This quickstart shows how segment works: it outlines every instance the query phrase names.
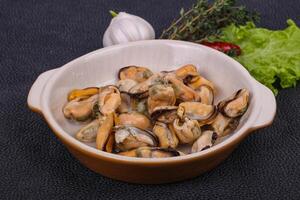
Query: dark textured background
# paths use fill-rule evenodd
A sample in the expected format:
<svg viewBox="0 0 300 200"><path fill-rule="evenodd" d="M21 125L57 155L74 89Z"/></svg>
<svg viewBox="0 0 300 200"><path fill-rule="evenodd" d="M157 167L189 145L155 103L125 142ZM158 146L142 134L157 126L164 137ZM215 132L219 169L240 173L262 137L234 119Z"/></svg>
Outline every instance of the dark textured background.
<svg viewBox="0 0 300 200"><path fill-rule="evenodd" d="M113 1L107 0L49 0L45 1L21 0L0 0L0 144L0 199L89 199L93 198L110 199L128 198L133 199L271 199L300 199L300 100L300 86L294 88L281 91L277 98L278 112L273 125L266 129L257 131L248 137L225 162L212 171L194 179L174 184L158 185L134 185L116 181L103 177L87 169L71 156L66 149L57 139L40 116L32 112L27 108L26 101L27 95L31 85L40 73L61 65L77 57L101 47L103 33L110 20L107 10L126 11L144 17L153 25L158 33L175 17L182 6L187 7L191 5L194 0L117 0ZM300 26L300 2L296 0L247 0L238 2L262 13L261 25L270 28L284 28L286 19L293 18Z"/></svg>

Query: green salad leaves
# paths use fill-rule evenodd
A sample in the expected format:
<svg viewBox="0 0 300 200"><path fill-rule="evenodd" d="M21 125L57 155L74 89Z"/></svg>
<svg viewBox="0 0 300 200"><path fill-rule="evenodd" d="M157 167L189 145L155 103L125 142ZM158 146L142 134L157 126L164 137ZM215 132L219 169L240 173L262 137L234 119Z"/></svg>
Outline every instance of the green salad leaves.
<svg viewBox="0 0 300 200"><path fill-rule="evenodd" d="M221 40L224 41L233 43L240 46L242 50L242 55L235 57L236 60L246 67L249 72L260 82L269 87L276 95L278 91L274 84L277 80L282 88L285 88L295 86L300 77L300 28L291 20L287 20L288 27L284 30L278 30L274 31L263 28L257 28L253 22L249 22L244 26L239 26L231 25L223 29Z"/></svg>

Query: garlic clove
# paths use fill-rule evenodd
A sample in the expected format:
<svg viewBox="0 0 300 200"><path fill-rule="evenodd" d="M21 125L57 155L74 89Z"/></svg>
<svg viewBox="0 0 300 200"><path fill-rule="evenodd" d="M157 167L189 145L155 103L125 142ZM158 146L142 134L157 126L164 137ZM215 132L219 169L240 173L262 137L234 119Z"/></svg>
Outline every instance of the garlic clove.
<svg viewBox="0 0 300 200"><path fill-rule="evenodd" d="M103 46L105 47L118 44L121 44L134 41L155 39L155 33L153 27L145 20L140 17L123 12L120 12L118 15L111 20L110 24L104 34L103 41Z"/></svg>

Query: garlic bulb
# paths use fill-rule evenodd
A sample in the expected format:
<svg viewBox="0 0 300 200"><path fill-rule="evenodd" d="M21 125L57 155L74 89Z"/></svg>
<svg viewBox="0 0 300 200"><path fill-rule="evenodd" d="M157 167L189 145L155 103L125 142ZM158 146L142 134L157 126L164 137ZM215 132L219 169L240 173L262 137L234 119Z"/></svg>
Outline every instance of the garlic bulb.
<svg viewBox="0 0 300 200"><path fill-rule="evenodd" d="M145 20L140 17L123 12L121 12L115 16L111 21L110 24L105 32L103 39L103 47L119 44L135 41L142 40L146 40L155 39L155 33L153 27Z"/></svg>

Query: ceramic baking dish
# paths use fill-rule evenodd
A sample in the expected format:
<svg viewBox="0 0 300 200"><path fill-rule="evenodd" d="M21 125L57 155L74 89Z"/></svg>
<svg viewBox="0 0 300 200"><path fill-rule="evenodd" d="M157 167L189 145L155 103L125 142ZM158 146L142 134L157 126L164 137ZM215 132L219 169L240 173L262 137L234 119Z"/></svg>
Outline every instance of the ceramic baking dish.
<svg viewBox="0 0 300 200"><path fill-rule="evenodd" d="M33 84L28 96L28 105L33 111L41 113L55 134L75 157L86 167L105 176L124 181L136 183L162 183L178 181L194 177L215 167L230 155L237 145L242 141L253 131L271 124L276 113L276 102L273 93L267 88L255 80L238 62L222 53L204 46L187 42L164 40L154 40L150 41L142 41L100 49L76 59L61 67L42 73ZM193 64L198 67L200 73L205 77L215 83L218 91L215 102L231 94L241 88L247 88L251 95L251 101L248 110L241 120L239 125L235 132L218 144L204 151L183 156L168 158L134 158L116 155L97 150L92 144L88 145L75 139L74 135L80 126L70 122L63 117L62 108L66 101L67 94L71 89L95 86L100 86L115 80L119 69L124 66L133 65L147 66L154 71L171 70L186 64Z"/></svg>

